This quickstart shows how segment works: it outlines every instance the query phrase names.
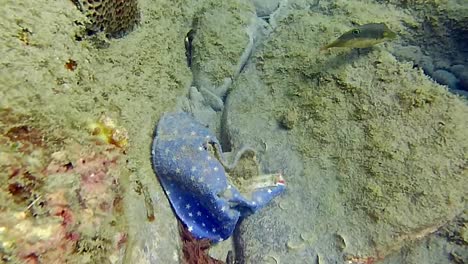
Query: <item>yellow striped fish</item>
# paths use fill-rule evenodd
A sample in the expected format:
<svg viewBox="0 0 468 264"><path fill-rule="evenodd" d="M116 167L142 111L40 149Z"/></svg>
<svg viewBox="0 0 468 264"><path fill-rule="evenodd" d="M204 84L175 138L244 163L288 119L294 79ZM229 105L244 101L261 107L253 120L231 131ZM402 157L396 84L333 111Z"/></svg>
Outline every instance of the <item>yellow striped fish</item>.
<svg viewBox="0 0 468 264"><path fill-rule="evenodd" d="M320 50L324 50L335 47L363 48L367 48L379 43L392 39L396 38L396 34L388 28L386 24L382 23L371 23L369 24L361 25L345 33L333 42L327 45L323 46Z"/></svg>

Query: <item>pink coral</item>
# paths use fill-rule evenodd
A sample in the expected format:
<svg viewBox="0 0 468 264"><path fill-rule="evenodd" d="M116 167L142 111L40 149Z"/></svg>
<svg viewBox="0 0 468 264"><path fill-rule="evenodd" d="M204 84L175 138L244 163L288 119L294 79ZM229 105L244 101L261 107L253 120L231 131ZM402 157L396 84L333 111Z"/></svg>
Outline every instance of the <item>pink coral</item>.
<svg viewBox="0 0 468 264"><path fill-rule="evenodd" d="M122 153L114 147L104 149L100 152L93 152L89 154L83 154L82 148L78 147L78 154L72 150L53 153L51 162L42 170L42 174L36 174L37 178L44 179L40 189L33 192L44 193L37 199L41 201L31 204L27 209L41 211L40 215L33 216L25 213L20 213L16 220L10 217L7 227L8 237L14 246L11 257L26 263L66 263L70 261L76 262L82 253L88 255L82 257L92 259L99 262L113 255L124 247L127 237L125 230L121 230L124 220L121 207L122 197L117 166ZM70 157L78 156L77 160L69 162ZM115 221L120 221L119 225L115 225ZM101 245L94 245L100 241ZM92 251L98 248L99 252Z"/></svg>

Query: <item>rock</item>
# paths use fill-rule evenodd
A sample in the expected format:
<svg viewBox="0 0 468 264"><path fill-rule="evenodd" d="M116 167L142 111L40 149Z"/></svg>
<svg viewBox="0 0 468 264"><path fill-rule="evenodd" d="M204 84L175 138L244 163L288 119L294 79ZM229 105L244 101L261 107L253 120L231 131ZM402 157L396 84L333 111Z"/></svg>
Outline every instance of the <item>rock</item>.
<svg viewBox="0 0 468 264"><path fill-rule="evenodd" d="M241 223L236 241L240 242L242 263L306 263L319 259L320 263L339 263L356 259L363 263L387 256L394 250L398 250L407 242L426 236L448 221L465 208L463 196L468 179L463 177L464 169L455 169L464 164L464 148L468 147L466 116L468 112L466 104L429 80L409 65L397 62L394 57L384 50L375 50L348 64L350 57L324 55L309 48L317 43L317 34L299 34L303 28L315 31L317 23L330 24L330 19L316 14L312 20L306 12L293 11L294 22L288 21L287 26L279 25L271 35L272 41L263 46L256 57L262 59L257 65L249 64L234 83L225 105L223 126L233 151L247 145L257 150L259 163L265 168L282 169L288 190L260 213L246 219ZM297 107L297 121L293 129L286 131L278 123L278 114ZM459 164L447 167L446 162ZM437 124L445 128L436 131ZM437 173L442 168L448 173ZM429 138L428 144L419 144Z"/></svg>
<svg viewBox="0 0 468 264"><path fill-rule="evenodd" d="M460 78L463 72L468 71L468 68L464 67L466 66L462 64L455 64L450 67L450 72L451 72L458 78Z"/></svg>
<svg viewBox="0 0 468 264"><path fill-rule="evenodd" d="M439 70L441 69L434 71L432 75L431 76L434 80L440 84L445 85L452 89L456 89L459 81L452 73L445 70Z"/></svg>
<svg viewBox="0 0 468 264"><path fill-rule="evenodd" d="M419 62L419 65L423 70L425 74L430 75L433 73L434 69L433 61L431 57L427 56L422 56Z"/></svg>
<svg viewBox="0 0 468 264"><path fill-rule="evenodd" d="M273 202L262 211L243 220L239 229L240 237L244 242L241 246L245 251L245 255L240 257L246 258L244 263L267 263L275 257L282 257L286 252L284 247L291 237L298 236L300 231L295 227L310 219L309 215L313 215L314 208L317 204L313 197L306 207L298 208L304 205L300 201L302 195L296 195L298 187L298 181L305 184L309 179L299 176L303 174L303 164L298 153L291 148L286 130L280 127L276 119L274 111L270 111L272 97L268 96L267 87L256 83L255 78L256 73L252 66L248 66L245 73L251 81L249 86L240 85L239 87L248 87L255 84L256 89L252 90L240 89L235 88L228 98L226 105L224 126L228 134L233 150L239 149L243 146L248 146L257 150L258 158L263 168L268 168L271 172L282 171L286 178L291 179L295 178L291 186L288 181L285 194L276 198ZM299 214L299 211L305 211L301 218L296 218L298 224L291 224L290 213ZM290 263L301 263L295 254L289 258ZM248 115L240 114L248 110ZM309 256L313 257L313 249ZM252 115L253 108L256 113Z"/></svg>
<svg viewBox="0 0 468 264"><path fill-rule="evenodd" d="M458 84L458 88L465 91L468 91L468 69L466 69L466 70L460 73L459 80L460 80Z"/></svg>
<svg viewBox="0 0 468 264"><path fill-rule="evenodd" d="M292 129L296 124L298 120L298 113L295 109L291 109L287 111L286 111L281 118L280 122L283 127L287 129Z"/></svg>
<svg viewBox="0 0 468 264"><path fill-rule="evenodd" d="M214 94L209 90L204 88L200 88L200 92L203 96L205 103L206 104L216 111L222 111L224 107L224 102L219 97Z"/></svg>
<svg viewBox="0 0 468 264"><path fill-rule="evenodd" d="M468 91L466 90L456 89L452 89L451 92L458 95L463 96L468 99Z"/></svg>
<svg viewBox="0 0 468 264"><path fill-rule="evenodd" d="M195 27L195 34L192 42L193 48L193 58L192 69L194 80L194 85L209 90L220 98L224 97L232 81L239 73L250 56L253 46L256 29L256 18L254 8L250 1L244 0L238 0L236 1L221 1L214 3L212 8L201 14ZM236 13L230 12L231 9L240 10Z"/></svg>
<svg viewBox="0 0 468 264"><path fill-rule="evenodd" d="M394 54L399 58L406 61L412 61L416 63L418 63L423 56L423 54L420 48L421 47L409 45L411 46L402 46L396 45L393 51Z"/></svg>
<svg viewBox="0 0 468 264"><path fill-rule="evenodd" d="M392 52L397 58L403 61L410 61L419 67L422 68L425 74L430 75L433 73L434 69L433 59L429 56L424 55L419 46L405 46L395 45L395 46Z"/></svg>
<svg viewBox="0 0 468 264"><path fill-rule="evenodd" d="M219 118L221 114L210 105L220 101L212 99L219 97L208 95L209 91L205 91L205 94L199 91L200 90L193 86L189 89L188 97L180 99L176 108L181 111L190 112L195 116L197 120L205 125L217 133L220 131L220 125Z"/></svg>
<svg viewBox="0 0 468 264"><path fill-rule="evenodd" d="M448 60L442 59L436 59L432 62L434 63L434 67L437 69L449 70L450 68L450 62Z"/></svg>
<svg viewBox="0 0 468 264"><path fill-rule="evenodd" d="M260 17L266 17L268 16L276 10L279 6L279 4L280 0L266 0L268 1L262 0L253 0L253 3L256 9L257 16Z"/></svg>

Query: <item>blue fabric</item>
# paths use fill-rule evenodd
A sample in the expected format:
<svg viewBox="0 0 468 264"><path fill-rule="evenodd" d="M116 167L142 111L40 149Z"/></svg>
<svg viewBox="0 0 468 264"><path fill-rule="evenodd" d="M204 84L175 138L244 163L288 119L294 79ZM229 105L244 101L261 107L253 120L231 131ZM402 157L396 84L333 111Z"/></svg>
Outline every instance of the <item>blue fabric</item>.
<svg viewBox="0 0 468 264"><path fill-rule="evenodd" d="M250 200L243 196L229 180L222 164L226 164L219 142L212 132L194 119L190 114L182 112L164 114L157 127L152 149L152 161L155 172L177 216L187 227L192 234L199 239L206 238L216 242L227 239L232 233L239 218L255 212L263 207L276 196L285 190L284 182L281 177L273 186L260 186L249 195Z"/></svg>

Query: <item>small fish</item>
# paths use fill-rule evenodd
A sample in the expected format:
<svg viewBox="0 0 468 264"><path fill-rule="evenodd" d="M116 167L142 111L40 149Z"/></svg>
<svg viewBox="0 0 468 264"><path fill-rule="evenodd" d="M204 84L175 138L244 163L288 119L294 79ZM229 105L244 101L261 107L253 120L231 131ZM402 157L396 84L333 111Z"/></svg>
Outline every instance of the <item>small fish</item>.
<svg viewBox="0 0 468 264"><path fill-rule="evenodd" d="M323 47L319 50L324 50L335 47L363 48L367 48L379 43L383 42L387 40L396 38L396 34L388 28L386 24L382 23L371 23L369 24L361 25L345 33L333 42Z"/></svg>

